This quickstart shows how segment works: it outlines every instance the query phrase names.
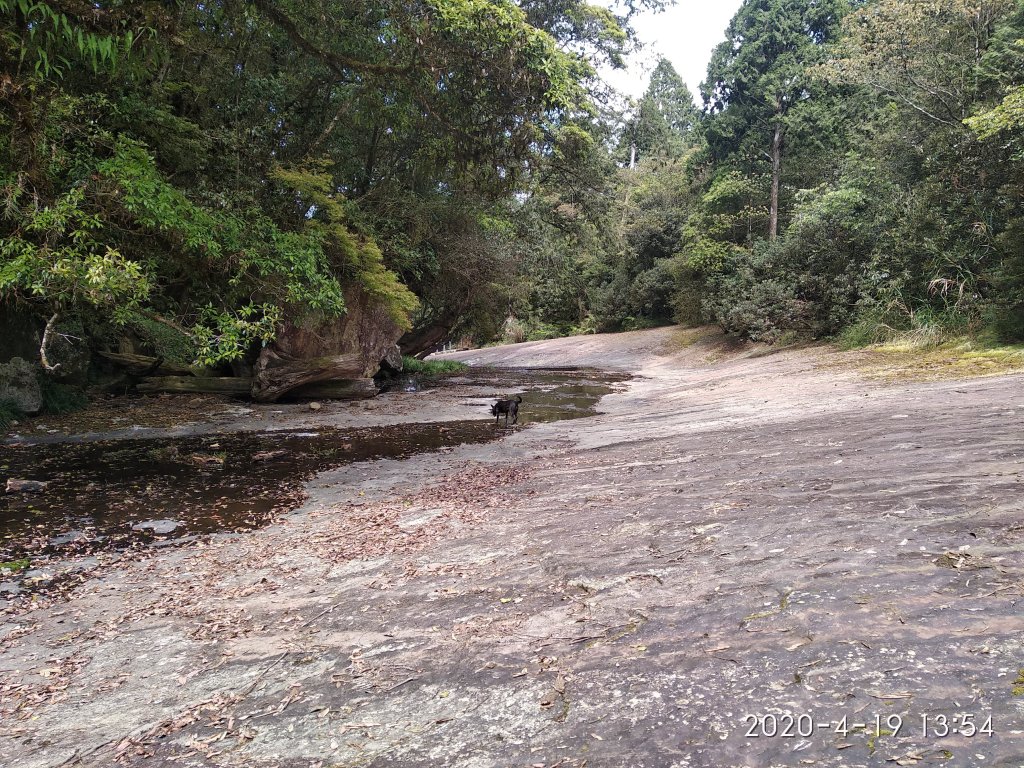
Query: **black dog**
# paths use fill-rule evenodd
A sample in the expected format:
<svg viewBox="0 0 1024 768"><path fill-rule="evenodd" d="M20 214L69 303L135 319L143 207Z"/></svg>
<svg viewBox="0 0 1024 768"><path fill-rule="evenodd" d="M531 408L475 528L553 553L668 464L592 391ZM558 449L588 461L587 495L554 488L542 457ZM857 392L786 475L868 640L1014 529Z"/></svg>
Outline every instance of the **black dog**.
<svg viewBox="0 0 1024 768"><path fill-rule="evenodd" d="M514 400L498 400L491 408L491 412L496 418L496 424L498 423L501 413L505 415L506 426L508 426L509 415L512 415L512 425L517 424L519 405L522 401L522 397L517 395Z"/></svg>

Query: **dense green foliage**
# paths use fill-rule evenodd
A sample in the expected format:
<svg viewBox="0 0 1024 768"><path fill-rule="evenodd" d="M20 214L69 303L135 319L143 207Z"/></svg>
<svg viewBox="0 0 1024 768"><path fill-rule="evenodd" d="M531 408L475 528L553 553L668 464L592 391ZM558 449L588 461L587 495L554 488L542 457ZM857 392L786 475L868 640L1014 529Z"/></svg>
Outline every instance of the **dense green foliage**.
<svg viewBox="0 0 1024 768"><path fill-rule="evenodd" d="M237 359L273 339L283 321L311 323L343 313L351 290L367 292L404 329L403 351L415 355L450 337L519 340L673 322L713 322L751 339L842 336L850 343L880 340L908 330L929 338L990 329L1009 339L1024 336L1024 0L744 0L712 58L697 110L690 90L666 60L657 64L644 97L628 104L607 93L595 76L596 64L619 64L631 48L628 12L661 2L625 3L621 15L577 0L427 0L412 2L223 0L215 3L0 0L0 297L40 317L70 319L94 340L129 331L175 361L213 365Z"/></svg>
<svg viewBox="0 0 1024 768"><path fill-rule="evenodd" d="M705 110L683 135L664 135L679 107L649 98L664 91L666 64L655 73L648 96L623 120L607 114L590 133L597 157L587 156L571 176L559 168L545 212L532 212L529 227L537 238L535 219L552 225L534 252L563 255L529 265L533 299L516 311L518 335L536 336L556 330L621 329L674 319L687 323L712 322L755 340L842 335L848 343L879 341L907 331L935 341L950 333L997 331L1003 338L1024 339L1024 4L1016 0L942 0L906 3L901 0L745 0L713 56L702 91Z"/></svg>
<svg viewBox="0 0 1024 768"><path fill-rule="evenodd" d="M555 142L555 133L590 111L594 61L620 61L630 45L625 16L577 1L515 3L508 0L426 0L415 2L220 0L211 3L111 0L85 4L71 0L0 0L0 299L47 320L80 324L94 341L128 329L166 356L211 365L235 360L273 339L283 321L314 323L344 313L350 290L367 292L401 327L414 330L442 321L449 327L494 299L496 266L506 258L513 201Z"/></svg>

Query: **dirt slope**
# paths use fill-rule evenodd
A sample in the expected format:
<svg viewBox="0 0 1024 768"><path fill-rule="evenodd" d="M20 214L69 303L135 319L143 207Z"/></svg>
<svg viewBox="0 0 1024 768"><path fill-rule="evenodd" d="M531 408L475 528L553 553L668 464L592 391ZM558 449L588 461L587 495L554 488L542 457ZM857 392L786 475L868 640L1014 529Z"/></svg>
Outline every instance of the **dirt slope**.
<svg viewBox="0 0 1024 768"><path fill-rule="evenodd" d="M815 348L769 355L670 328L638 333L543 342L455 354L468 362L524 366L589 365L633 371L640 377L604 401L596 418L533 426L497 443L399 462L353 465L316 479L307 506L281 526L162 554L90 582L67 601L11 613L0 626L1 764L29 768L64 765L229 766L747 766L1024 765L1024 564L1020 482L1024 405L1020 376L883 387L844 371L842 354ZM793 737L745 735L788 728ZM991 719L991 735L971 732Z"/></svg>

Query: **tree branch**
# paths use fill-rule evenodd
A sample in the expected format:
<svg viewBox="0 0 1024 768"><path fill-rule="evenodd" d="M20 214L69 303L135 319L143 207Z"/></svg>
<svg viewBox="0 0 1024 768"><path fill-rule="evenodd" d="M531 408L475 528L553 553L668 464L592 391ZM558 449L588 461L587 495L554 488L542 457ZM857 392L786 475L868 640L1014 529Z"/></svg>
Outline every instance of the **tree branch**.
<svg viewBox="0 0 1024 768"><path fill-rule="evenodd" d="M348 80L347 70L364 73L397 75L408 73L412 67L412 63L405 65L380 64L356 60L334 52L323 50L305 37L295 22L285 13L275 6L274 0L252 0L252 4L283 31L298 48L320 60L341 78Z"/></svg>
<svg viewBox="0 0 1024 768"><path fill-rule="evenodd" d="M53 373L60 369L61 364L51 365L47 356L47 348L56 325L60 318L60 312L52 314L53 315L46 324L39 350L40 361L44 369L49 373Z"/></svg>

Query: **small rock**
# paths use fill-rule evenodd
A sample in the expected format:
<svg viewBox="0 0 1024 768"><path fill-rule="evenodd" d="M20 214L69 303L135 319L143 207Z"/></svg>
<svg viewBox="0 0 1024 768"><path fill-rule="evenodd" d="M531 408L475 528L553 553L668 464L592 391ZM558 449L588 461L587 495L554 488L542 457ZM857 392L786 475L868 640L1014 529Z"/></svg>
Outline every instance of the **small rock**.
<svg viewBox="0 0 1024 768"><path fill-rule="evenodd" d="M6 493L35 493L44 491L48 484L47 482L21 479L16 479L12 478L7 480L6 489Z"/></svg>
<svg viewBox="0 0 1024 768"><path fill-rule="evenodd" d="M7 362L0 365L0 400L6 400L12 402L19 411L28 414L38 413L42 408L42 392L37 375L36 366L20 357L16 357Z"/></svg>
<svg viewBox="0 0 1024 768"><path fill-rule="evenodd" d="M320 411L322 408L322 404L318 402L310 402L309 405L309 411Z"/></svg>
<svg viewBox="0 0 1024 768"><path fill-rule="evenodd" d="M66 533L57 535L51 538L48 543L52 546L65 546L71 544L87 542L89 538L85 532L78 530L73 530Z"/></svg>
<svg viewBox="0 0 1024 768"><path fill-rule="evenodd" d="M23 591L17 583L8 581L6 582L0 582L0 594L5 594L15 596L19 594Z"/></svg>
<svg viewBox="0 0 1024 768"><path fill-rule="evenodd" d="M138 523L132 526L132 530L137 532L148 531L157 535L166 535L172 533L181 526L180 522L173 520L166 519L164 520L155 520Z"/></svg>

